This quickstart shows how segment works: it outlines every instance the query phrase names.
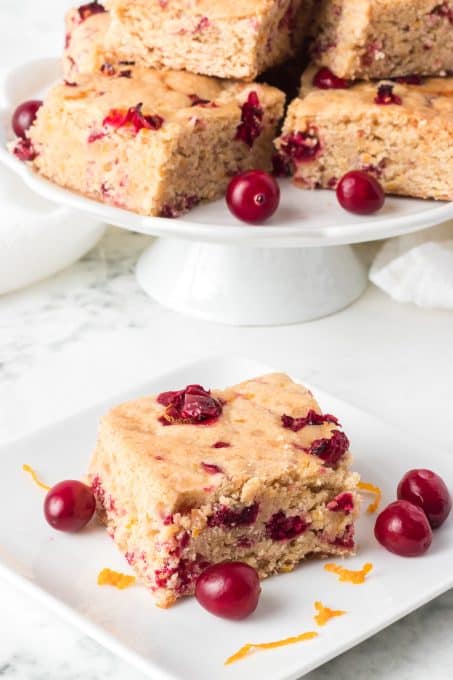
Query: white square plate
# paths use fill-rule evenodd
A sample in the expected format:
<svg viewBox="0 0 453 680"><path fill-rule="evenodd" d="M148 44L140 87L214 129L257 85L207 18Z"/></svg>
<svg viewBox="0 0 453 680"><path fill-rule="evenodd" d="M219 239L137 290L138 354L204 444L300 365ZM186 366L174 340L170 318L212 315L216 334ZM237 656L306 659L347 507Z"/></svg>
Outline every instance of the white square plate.
<svg viewBox="0 0 453 680"><path fill-rule="evenodd" d="M166 611L155 608L152 598L140 585L125 591L96 586L97 573L105 566L128 572L129 567L103 530L95 525L78 535L55 533L42 518L43 495L20 469L23 462L35 467L45 482L54 483L61 479L82 477L94 444L98 417L115 403L148 393L176 388L195 382L211 387L222 387L274 369L243 358L216 357L178 369L43 431L2 449L2 511L0 515L0 572L150 677L164 679L195 680L293 680L351 647L453 586L453 521L436 532L431 550L422 558L402 559L383 550L373 538L374 517L363 515L358 524L359 555L346 561L349 568L360 568L365 561L374 563L374 569L363 586L339 583L334 575L326 572L321 561L310 561L290 574L277 576L265 582L259 608L251 618L238 624L212 617L191 598ZM449 481L453 479L453 458L411 439L410 433L401 433L342 401L314 390L323 410L337 415L352 443L356 468L364 479L382 487L384 504L394 499L397 481L410 467L430 467ZM313 602L318 599L328 606L346 610L348 614L318 629L319 638L276 650L260 652L231 666L224 666L225 659L246 643L276 640L316 628L313 619Z"/></svg>

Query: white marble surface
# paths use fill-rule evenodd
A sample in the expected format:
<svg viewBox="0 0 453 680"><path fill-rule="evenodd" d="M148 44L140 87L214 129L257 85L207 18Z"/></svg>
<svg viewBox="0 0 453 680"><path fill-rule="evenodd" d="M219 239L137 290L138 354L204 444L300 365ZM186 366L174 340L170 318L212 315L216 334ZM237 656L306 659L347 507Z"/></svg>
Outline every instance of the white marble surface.
<svg viewBox="0 0 453 680"><path fill-rule="evenodd" d="M453 451L452 407L453 357L453 313L417 309L394 303L372 286L358 303L334 316L303 325L262 329L221 327L177 315L154 304L137 287L132 272L136 256L150 239L111 229L97 248L79 263L50 280L23 291L0 298L0 443L20 436L158 372L208 353L237 352L304 376L315 384L404 428L411 437L428 435L433 445ZM13 680L140 680L143 676L0 580L0 677ZM453 649L450 642L453 619L453 593L449 593L308 676L309 680L348 680L352 678L382 680L445 680L453 678ZM61 43L61 13L69 0L21 0L0 0L0 64L17 64L33 55L42 56L54 54Z"/></svg>

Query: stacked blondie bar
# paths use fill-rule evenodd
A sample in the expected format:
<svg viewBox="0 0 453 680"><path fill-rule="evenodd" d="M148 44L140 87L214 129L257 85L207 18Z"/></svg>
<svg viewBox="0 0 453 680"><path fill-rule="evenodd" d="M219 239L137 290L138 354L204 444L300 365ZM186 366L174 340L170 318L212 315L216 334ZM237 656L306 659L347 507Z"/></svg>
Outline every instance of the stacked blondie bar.
<svg viewBox="0 0 453 680"><path fill-rule="evenodd" d="M453 199L453 62L453 0L244 0L237 4L228 0L105 0L105 6L95 1L71 10L67 16L63 82L54 87L15 153L48 179L92 198L146 215L178 216L200 202L222 196L232 176L249 169L273 170L278 174L292 175L298 186L334 188L341 177L350 170L363 170L376 176L387 193L445 200ZM284 63L298 76L311 57L311 62L303 76L300 94L291 103L281 132L279 126L285 109L285 84L274 67Z"/></svg>

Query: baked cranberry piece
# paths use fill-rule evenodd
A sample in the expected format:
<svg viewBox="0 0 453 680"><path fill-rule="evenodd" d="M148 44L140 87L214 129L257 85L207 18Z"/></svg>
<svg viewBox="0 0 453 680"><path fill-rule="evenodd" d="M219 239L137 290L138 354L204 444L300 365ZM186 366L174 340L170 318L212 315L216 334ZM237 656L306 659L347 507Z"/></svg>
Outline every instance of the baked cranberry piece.
<svg viewBox="0 0 453 680"><path fill-rule="evenodd" d="M312 127L307 132L295 132L285 136L281 139L280 151L283 156L297 163L309 162L315 159L321 153L321 146L316 129Z"/></svg>
<svg viewBox="0 0 453 680"><path fill-rule="evenodd" d="M310 454L318 456L328 467L334 467L349 448L349 440L345 434L339 430L335 430L330 439L326 438L313 441L308 451Z"/></svg>
<svg viewBox="0 0 453 680"><path fill-rule="evenodd" d="M81 21L84 21L94 14L104 13L106 11L103 5L95 0L94 1L80 6L78 9L78 11Z"/></svg>
<svg viewBox="0 0 453 680"><path fill-rule="evenodd" d="M16 108L12 117L12 127L14 132L17 136L25 139L25 133L31 126L35 120L37 113L43 102L40 100L30 100L22 103Z"/></svg>
<svg viewBox="0 0 453 680"><path fill-rule="evenodd" d="M329 511L336 512L343 512L348 515L354 508L354 500L352 494L349 492L342 492L336 496L333 500L327 503L327 507Z"/></svg>
<svg viewBox="0 0 453 680"><path fill-rule="evenodd" d="M426 515L420 507L404 500L398 500L387 506L377 517L374 531L376 539L388 550L401 556L411 557L421 555L427 551L432 541L432 531Z"/></svg>
<svg viewBox="0 0 453 680"><path fill-rule="evenodd" d="M375 103L379 105L389 105L393 104L397 105L401 105L402 101L400 97L393 93L394 85L390 84L382 84L378 86L377 94L374 100Z"/></svg>
<svg viewBox="0 0 453 680"><path fill-rule="evenodd" d="M405 474L398 485L397 494L398 499L406 500L420 507L425 513L432 528L434 529L440 527L449 515L452 503L450 493L443 479L433 471L426 469L412 469Z"/></svg>
<svg viewBox="0 0 453 680"><path fill-rule="evenodd" d="M211 422L220 416L222 409L222 403L211 395L210 391L204 389L201 385L188 385L184 390L166 392L159 394L156 401L167 408L162 418L169 424L176 422L182 422L195 424L208 421Z"/></svg>
<svg viewBox="0 0 453 680"><path fill-rule="evenodd" d="M309 425L320 425L326 423L331 423L337 425L339 424L338 418L330 414L320 414L315 411L310 409L305 417L292 417L285 414L281 416L282 425L286 428L292 430L293 432L297 432Z"/></svg>
<svg viewBox="0 0 453 680"><path fill-rule="evenodd" d="M143 103L139 103L134 107L130 107L126 112L118 109L112 109L103 121L103 126L110 126L116 129L124 127L132 127L136 133L143 129L158 130L162 127L164 120L160 115L144 115L142 112Z"/></svg>
<svg viewBox="0 0 453 680"><path fill-rule="evenodd" d="M321 89L348 89L351 85L351 81L338 77L331 71L326 67L322 67L324 68L319 69L313 78L313 85Z"/></svg>
<svg viewBox="0 0 453 680"><path fill-rule="evenodd" d="M300 535L305 532L309 525L305 519L298 515L286 516L283 511L279 511L272 516L265 526L266 530L266 536L275 541L290 540Z"/></svg>
<svg viewBox="0 0 453 680"><path fill-rule="evenodd" d="M258 574L251 566L241 562L225 562L208 567L197 579L195 593L196 598L200 605L213 614L220 617L235 620L244 619L254 612L258 604L261 590Z"/></svg>
<svg viewBox="0 0 453 680"><path fill-rule="evenodd" d="M239 526L245 526L253 524L257 519L259 508L259 504L255 502L251 505L235 510L224 505L219 506L211 516L207 520L208 527L217 527L217 526L233 528Z"/></svg>
<svg viewBox="0 0 453 680"><path fill-rule="evenodd" d="M25 162L34 160L36 158L37 154L30 140L26 139L19 139L15 145L13 149L13 154L20 160Z"/></svg>
<svg viewBox="0 0 453 680"><path fill-rule="evenodd" d="M252 148L255 141L261 134L263 127L262 123L264 115L263 107L261 107L258 95L255 91L251 91L248 96L247 100L243 104L241 108L241 122L238 126L236 132L235 139L243 141L248 146Z"/></svg>
<svg viewBox="0 0 453 680"><path fill-rule="evenodd" d="M263 222L268 219L274 214L278 207L280 199L280 189L278 184L274 177L265 171L259 170L249 170L233 177L228 185L226 193L226 199L227 205L231 213L240 220L253 224Z"/></svg>
<svg viewBox="0 0 453 680"><path fill-rule="evenodd" d="M398 77L394 79L397 83L404 84L417 85L421 85L423 81L422 80L421 76L414 74L410 74L410 75Z"/></svg>
<svg viewBox="0 0 453 680"><path fill-rule="evenodd" d="M87 486L78 480L65 480L54 486L47 494L44 503L44 512L46 520L54 529L65 532L76 532L83 528L90 520L95 512L96 502L93 491Z"/></svg>
<svg viewBox="0 0 453 680"><path fill-rule="evenodd" d="M357 214L365 215L375 213L384 206L385 196L383 189L377 179L368 173L361 171L352 171L345 174L338 183L336 190L336 194L338 201L343 208L348 211Z"/></svg>

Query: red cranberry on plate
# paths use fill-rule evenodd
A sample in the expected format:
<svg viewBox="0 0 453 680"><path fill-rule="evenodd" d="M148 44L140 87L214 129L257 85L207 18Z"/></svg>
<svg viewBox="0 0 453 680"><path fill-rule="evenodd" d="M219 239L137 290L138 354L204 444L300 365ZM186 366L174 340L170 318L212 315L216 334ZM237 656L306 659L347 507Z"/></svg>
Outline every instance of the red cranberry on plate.
<svg viewBox="0 0 453 680"><path fill-rule="evenodd" d="M409 557L421 555L427 551L432 541L432 530L425 514L420 507L405 500L398 500L388 505L377 517L374 531L376 539L388 550L401 556Z"/></svg>
<svg viewBox="0 0 453 680"><path fill-rule="evenodd" d="M39 109L43 103L41 100L30 100L24 102L18 106L14 112L12 119L12 126L15 134L19 137L25 138L25 133L32 125Z"/></svg>
<svg viewBox="0 0 453 680"><path fill-rule="evenodd" d="M220 617L235 620L244 619L254 612L258 603L261 590L258 574L251 566L241 562L224 562L209 567L197 578L195 594L197 600L208 612Z"/></svg>
<svg viewBox="0 0 453 680"><path fill-rule="evenodd" d="M91 489L80 481L76 480L65 480L52 487L46 496L44 503L44 512L46 520L54 529L65 532L76 532L83 528L91 519L94 515L96 504L95 498Z"/></svg>
<svg viewBox="0 0 453 680"><path fill-rule="evenodd" d="M427 469L412 469L405 474L398 485L397 493L398 499L402 499L412 503L420 507L425 513L432 528L438 528L446 519L450 512L452 503L449 491L445 483L441 477L432 471Z"/></svg>
<svg viewBox="0 0 453 680"><path fill-rule="evenodd" d="M227 188L226 197L226 201L229 209L234 216L243 221L253 224L263 222L272 216L278 208L280 197L280 189L278 183L272 175L262 170L250 170L239 174L232 178Z"/></svg>
<svg viewBox="0 0 453 680"><path fill-rule="evenodd" d="M352 171L345 174L338 183L336 190L337 199L342 207L346 210L353 213L365 215L374 213L381 209L385 200L384 192L379 182L372 176L362 171Z"/></svg>

